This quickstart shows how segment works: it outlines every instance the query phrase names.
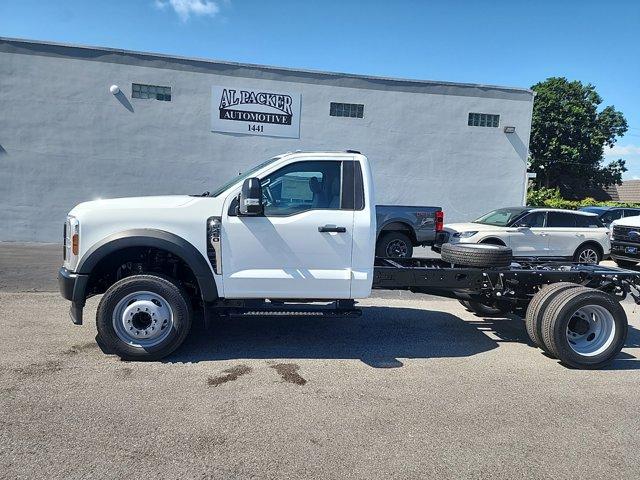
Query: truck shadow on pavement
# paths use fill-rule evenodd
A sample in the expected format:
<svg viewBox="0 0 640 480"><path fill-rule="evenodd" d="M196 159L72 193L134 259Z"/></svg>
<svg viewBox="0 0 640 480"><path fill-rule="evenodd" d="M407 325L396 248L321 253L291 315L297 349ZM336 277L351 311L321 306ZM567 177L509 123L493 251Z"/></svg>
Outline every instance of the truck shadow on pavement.
<svg viewBox="0 0 640 480"><path fill-rule="evenodd" d="M357 359L374 368L402 368L401 358L445 358L466 357L496 349L500 343L513 342L532 345L527 335L524 323L521 319L513 317L495 318L477 317L477 320L464 320L450 313L409 308L363 307L363 317L349 318L285 317L263 317L221 318L213 320L211 330L204 330L199 321L181 348L163 362L176 363L244 359ZM640 360L623 351L607 369L616 370L640 369ZM625 347L640 347L640 330L630 326Z"/></svg>
<svg viewBox="0 0 640 480"><path fill-rule="evenodd" d="M244 358L254 359L295 358L330 359L358 359L375 368L391 368L404 366L398 358L466 357L498 348L498 344L473 325L454 315L444 312L405 308L363 307L363 317L347 318L289 317L264 317L222 318L213 320L209 331L197 326L183 346L164 360L173 363L224 360Z"/></svg>

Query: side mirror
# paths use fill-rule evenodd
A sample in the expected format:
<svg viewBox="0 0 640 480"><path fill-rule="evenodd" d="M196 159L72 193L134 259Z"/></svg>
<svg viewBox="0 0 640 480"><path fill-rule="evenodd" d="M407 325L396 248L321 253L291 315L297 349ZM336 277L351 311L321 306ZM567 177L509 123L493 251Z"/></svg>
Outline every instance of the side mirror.
<svg viewBox="0 0 640 480"><path fill-rule="evenodd" d="M259 178L252 177L244 180L239 201L239 216L258 216L263 215L264 211L262 200L262 190Z"/></svg>
<svg viewBox="0 0 640 480"><path fill-rule="evenodd" d="M530 229L530 226L526 225L519 225L517 228L518 231L526 231Z"/></svg>

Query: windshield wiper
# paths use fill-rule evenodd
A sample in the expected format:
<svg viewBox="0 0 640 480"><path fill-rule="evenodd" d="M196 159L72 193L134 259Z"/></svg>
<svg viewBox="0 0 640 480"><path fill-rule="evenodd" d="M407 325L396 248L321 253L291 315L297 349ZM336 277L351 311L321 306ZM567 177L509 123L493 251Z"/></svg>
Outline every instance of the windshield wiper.
<svg viewBox="0 0 640 480"><path fill-rule="evenodd" d="M206 191L201 194L193 194L189 196L196 197L207 197L211 196L210 192L208 191Z"/></svg>

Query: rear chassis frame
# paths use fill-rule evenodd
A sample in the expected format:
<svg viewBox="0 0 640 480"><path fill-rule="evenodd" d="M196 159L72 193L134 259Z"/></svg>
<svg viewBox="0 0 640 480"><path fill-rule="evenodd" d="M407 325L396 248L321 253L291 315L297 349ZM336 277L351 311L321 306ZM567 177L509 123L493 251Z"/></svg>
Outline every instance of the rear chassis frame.
<svg viewBox="0 0 640 480"><path fill-rule="evenodd" d="M640 272L599 265L521 258L515 259L509 267L489 267L483 268L452 265L440 259L407 258L375 258L373 289L406 290L418 293L475 301L500 308L506 311L514 311L526 308L534 295L545 285L560 282L570 282L607 292L622 300L628 295L632 296L636 304L640 304Z"/></svg>

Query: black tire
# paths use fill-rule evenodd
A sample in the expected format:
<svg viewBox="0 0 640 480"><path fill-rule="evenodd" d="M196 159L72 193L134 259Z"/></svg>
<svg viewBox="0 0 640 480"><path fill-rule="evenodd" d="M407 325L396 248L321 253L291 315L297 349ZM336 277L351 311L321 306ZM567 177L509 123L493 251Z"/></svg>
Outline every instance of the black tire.
<svg viewBox="0 0 640 480"><path fill-rule="evenodd" d="M560 282L552 284L545 285L534 295L527 308L525 319L526 330L529 337L534 344L538 347L549 353L549 348L545 346L542 337L542 317L546 308L555 295L570 288L581 287L577 284L568 282Z"/></svg>
<svg viewBox="0 0 640 480"><path fill-rule="evenodd" d="M104 344L109 353L113 353L126 360L158 360L170 354L180 346L190 331L192 322L192 312L188 297L181 287L168 278L152 275L136 275L119 280L106 291L99 304L96 317L99 343ZM135 314L143 316L139 322L145 322L138 327L131 327L123 320L119 321L114 319L114 312L116 308L123 313L115 318L124 318L134 313L126 313L127 309L138 303L143 306L144 302L153 302L152 309L157 307L159 315L155 319L143 311ZM153 330L152 335L159 335L157 344L144 344L152 341L143 336L136 339L127 336L127 329L135 330L138 334ZM167 332L159 333L163 328L168 328ZM159 319L161 325L152 325ZM171 321L160 318L165 316L169 317ZM160 300L154 300L155 297L160 297ZM165 320L169 323L162 325ZM124 300L131 297L130 301Z"/></svg>
<svg viewBox="0 0 640 480"><path fill-rule="evenodd" d="M413 247L411 239L405 234L401 232L383 232L377 242L376 249L376 256L379 257L406 258L411 258L413 254Z"/></svg>
<svg viewBox="0 0 640 480"><path fill-rule="evenodd" d="M631 269L637 266L637 262L619 259L614 259L616 265L620 267L620 268Z"/></svg>
<svg viewBox="0 0 640 480"><path fill-rule="evenodd" d="M442 245L441 258L446 262L458 265L477 267L506 267L510 265L512 261L512 251L509 247L491 244L456 244L446 243Z"/></svg>
<svg viewBox="0 0 640 480"><path fill-rule="evenodd" d="M587 244L579 247L575 252L573 257L573 261L576 262L599 264L602 259L602 254L601 249L597 246L593 244ZM585 255L590 257L594 261L588 260L581 260L580 257Z"/></svg>
<svg viewBox="0 0 640 480"><path fill-rule="evenodd" d="M616 298L609 294L591 288L581 287L564 291L556 294L543 313L542 331L543 341L553 355L566 365L577 368L600 368L611 362L621 350L625 343L628 326L627 318L624 310ZM579 342L569 341L570 334L572 321L579 320L578 314L581 309L591 309L595 307L604 313L599 320L602 326L609 323L612 327L609 334L602 336L594 334L592 340L599 348L589 353L581 353L576 350Z"/></svg>

